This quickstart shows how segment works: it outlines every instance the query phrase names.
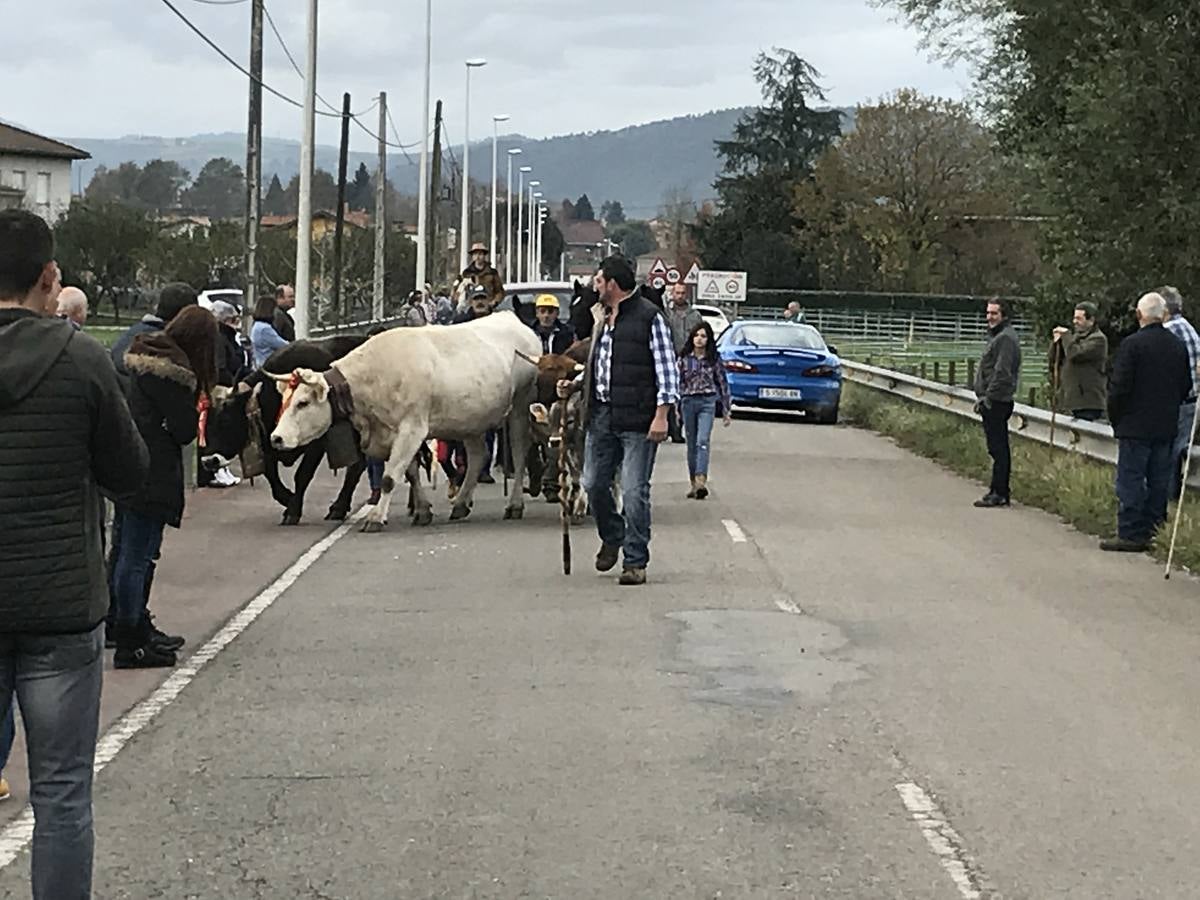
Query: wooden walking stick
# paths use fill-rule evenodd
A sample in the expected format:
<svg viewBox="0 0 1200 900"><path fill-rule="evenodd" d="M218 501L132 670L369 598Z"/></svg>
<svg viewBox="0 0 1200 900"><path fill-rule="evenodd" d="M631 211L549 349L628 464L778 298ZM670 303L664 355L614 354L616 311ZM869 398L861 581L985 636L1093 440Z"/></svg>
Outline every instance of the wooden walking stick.
<svg viewBox="0 0 1200 900"><path fill-rule="evenodd" d="M1051 349L1052 367L1052 382L1051 415L1049 438L1051 452L1053 452L1056 426L1057 405L1059 384L1059 369L1062 350L1061 341L1052 339Z"/></svg>
<svg viewBox="0 0 1200 900"><path fill-rule="evenodd" d="M567 487L568 483L566 426L569 400L560 400L561 407L559 434L559 471L558 475L559 487L560 513L562 532L562 558L564 575L570 575L572 570L572 555L570 539L569 495Z"/></svg>
<svg viewBox="0 0 1200 900"><path fill-rule="evenodd" d="M1189 436L1189 441L1185 451L1185 459L1181 486L1169 549L1164 578L1169 580L1171 572L1171 566L1181 517L1186 486L1190 465L1191 448L1194 441L1197 428L1197 423L1200 418L1200 402L1197 402Z"/></svg>

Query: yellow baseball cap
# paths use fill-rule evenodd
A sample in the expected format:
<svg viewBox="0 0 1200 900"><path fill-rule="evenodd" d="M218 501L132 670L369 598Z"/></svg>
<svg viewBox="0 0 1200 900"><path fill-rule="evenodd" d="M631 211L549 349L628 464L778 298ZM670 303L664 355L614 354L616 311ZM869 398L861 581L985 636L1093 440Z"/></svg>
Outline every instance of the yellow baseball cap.
<svg viewBox="0 0 1200 900"><path fill-rule="evenodd" d="M553 295L549 294L540 294L535 301L535 308L547 307L556 309L560 308L559 300Z"/></svg>

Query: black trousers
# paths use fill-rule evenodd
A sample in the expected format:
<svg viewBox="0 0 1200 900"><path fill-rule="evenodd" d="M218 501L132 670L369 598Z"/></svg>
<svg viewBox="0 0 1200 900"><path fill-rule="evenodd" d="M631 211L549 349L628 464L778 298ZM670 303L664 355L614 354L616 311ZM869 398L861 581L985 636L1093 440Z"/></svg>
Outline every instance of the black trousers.
<svg viewBox="0 0 1200 900"><path fill-rule="evenodd" d="M982 411L983 424L987 445L987 450L993 461L993 467L990 492L1007 500L1010 496L1011 454L1009 441L1008 422L1012 415L1014 407L1013 402L1001 403L993 402L990 408L985 407Z"/></svg>

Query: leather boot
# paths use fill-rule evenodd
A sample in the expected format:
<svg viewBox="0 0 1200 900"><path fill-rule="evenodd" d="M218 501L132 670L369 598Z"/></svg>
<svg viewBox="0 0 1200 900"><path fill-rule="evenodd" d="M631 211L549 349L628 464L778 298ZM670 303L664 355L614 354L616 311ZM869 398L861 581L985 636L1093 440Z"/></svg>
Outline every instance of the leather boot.
<svg viewBox="0 0 1200 900"><path fill-rule="evenodd" d="M697 475L695 479L696 491L695 497L700 500L707 498L709 492L707 486L707 475Z"/></svg>
<svg viewBox="0 0 1200 900"><path fill-rule="evenodd" d="M136 625L118 625L114 658L114 668L123 669L173 667L176 663L176 653L156 642L148 627L148 620L144 619Z"/></svg>
<svg viewBox="0 0 1200 900"><path fill-rule="evenodd" d="M691 488L686 496L690 499L695 499L697 495L697 478L693 475L690 479Z"/></svg>

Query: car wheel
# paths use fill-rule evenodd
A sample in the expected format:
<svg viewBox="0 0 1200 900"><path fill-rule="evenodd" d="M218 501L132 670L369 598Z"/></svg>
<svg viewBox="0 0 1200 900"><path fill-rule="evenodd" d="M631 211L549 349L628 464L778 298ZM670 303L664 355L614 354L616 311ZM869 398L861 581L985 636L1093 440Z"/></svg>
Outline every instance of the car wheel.
<svg viewBox="0 0 1200 900"><path fill-rule="evenodd" d="M834 425L838 424L839 414L839 407L836 403L834 406L825 408L818 413L816 420L819 424Z"/></svg>

